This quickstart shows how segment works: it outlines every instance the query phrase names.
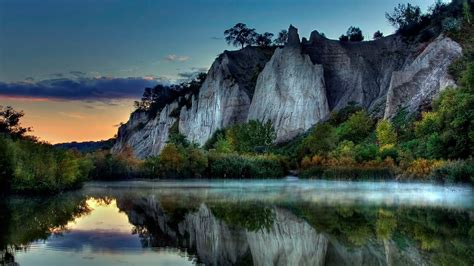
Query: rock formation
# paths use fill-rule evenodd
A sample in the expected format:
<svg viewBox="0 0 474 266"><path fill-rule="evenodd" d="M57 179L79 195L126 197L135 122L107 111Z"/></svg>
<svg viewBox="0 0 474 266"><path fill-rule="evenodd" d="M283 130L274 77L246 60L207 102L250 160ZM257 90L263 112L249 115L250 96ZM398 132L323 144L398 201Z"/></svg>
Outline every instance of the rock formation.
<svg viewBox="0 0 474 266"><path fill-rule="evenodd" d="M239 51L231 52L226 51L214 62L203 85L202 86L198 98L193 98L192 102L192 106L189 110L184 107L181 111L179 127L181 133L187 136L189 140L203 145L207 140L216 130L235 123L241 123L246 121L251 101L255 88L255 81L258 75L272 55L273 50L270 48L265 48L247 47Z"/></svg>
<svg viewBox="0 0 474 266"><path fill-rule="evenodd" d="M401 106L412 112L416 111L434 97L445 87L455 83L448 75L447 69L451 62L462 54L461 47L457 43L442 35L429 42L406 41L400 35L393 35L373 41L353 43L330 40L315 31L311 34L309 41L305 39L300 43L296 28L290 26L288 43L282 48L247 47L241 50L232 52L226 51L218 57L212 66L197 96L187 95L192 105L183 106L174 101L161 110L156 118L147 120L146 116L139 112L132 114L129 121L119 129L117 142L112 150L117 153L129 145L140 159L158 154L166 143L169 129L174 123L178 123L178 130L190 140L202 145L208 140L217 129L223 128L235 123L240 123L253 119L264 121L272 120L277 133L277 141L285 141L303 132L326 116L331 111L342 108L352 101L366 107L373 116L391 118Z"/></svg>
<svg viewBox="0 0 474 266"><path fill-rule="evenodd" d="M399 71L393 71L387 96L384 118L392 118L400 108L406 108L410 112L414 112L422 106L430 104L433 98L443 89L449 86L455 86L454 82L448 73L448 68L452 61L461 56L462 52L461 46L453 40L440 36L426 46L426 47L411 63L406 65Z"/></svg>
<svg viewBox="0 0 474 266"><path fill-rule="evenodd" d="M329 109L326 96L326 90L324 80L324 71L321 65L314 65L308 55L302 53L299 37L296 28L290 26L287 46L283 48L278 48L259 76L257 82L255 92L249 112L248 119L265 121L271 120L276 130L278 142L289 140L308 129L324 117L329 114Z"/></svg>

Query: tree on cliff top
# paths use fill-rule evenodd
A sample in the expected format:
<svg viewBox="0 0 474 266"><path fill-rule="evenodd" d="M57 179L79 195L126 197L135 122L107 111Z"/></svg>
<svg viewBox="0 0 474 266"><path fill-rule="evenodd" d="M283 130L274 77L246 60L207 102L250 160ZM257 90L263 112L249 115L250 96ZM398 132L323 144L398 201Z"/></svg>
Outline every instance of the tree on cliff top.
<svg viewBox="0 0 474 266"><path fill-rule="evenodd" d="M349 39L349 41L354 42L359 42L364 40L364 37L360 28L351 26L347 31L347 35Z"/></svg>
<svg viewBox="0 0 474 266"><path fill-rule="evenodd" d="M275 45L285 45L288 39L288 31L286 30L281 30L278 34L277 38L273 41Z"/></svg>
<svg viewBox="0 0 474 266"><path fill-rule="evenodd" d="M421 22L422 16L421 10L418 6L414 6L408 3L409 4L400 4L396 7L394 9L392 13L386 13L386 18L392 25L398 29L402 29L408 27L410 27L417 24Z"/></svg>
<svg viewBox="0 0 474 266"><path fill-rule="evenodd" d="M258 34L256 38L256 44L259 46L267 47L268 45L269 47L272 42L272 38L274 34L272 33L266 32L262 34Z"/></svg>
<svg viewBox="0 0 474 266"><path fill-rule="evenodd" d="M224 31L225 39L229 45L238 46L236 47L241 46L242 49L246 45L250 45L254 44L256 40L257 34L254 29L248 28L246 24L242 23L237 23L235 26L229 29Z"/></svg>

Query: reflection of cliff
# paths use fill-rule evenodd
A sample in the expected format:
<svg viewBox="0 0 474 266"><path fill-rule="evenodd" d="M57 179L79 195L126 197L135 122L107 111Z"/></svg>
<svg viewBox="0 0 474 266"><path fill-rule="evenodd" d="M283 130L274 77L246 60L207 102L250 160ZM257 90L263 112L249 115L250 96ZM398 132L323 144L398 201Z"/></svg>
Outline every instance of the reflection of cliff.
<svg viewBox="0 0 474 266"><path fill-rule="evenodd" d="M136 199L123 199L117 201L119 208L127 214L131 223L135 225L143 240L144 245L163 247L171 246L186 249L189 253L197 255L198 261L210 265L228 265L243 264L266 265L417 265L426 263L418 251L410 246L401 251L392 241L372 239L363 245L356 246L345 243L332 236L316 231L311 225L288 210L276 207L272 208L272 222L268 227L264 221L259 229L253 224L249 227L239 219L246 218L237 214L233 216L234 224L228 219L217 218L222 214L222 209L217 209L211 204L202 204L196 208L165 211L160 202L153 197Z"/></svg>

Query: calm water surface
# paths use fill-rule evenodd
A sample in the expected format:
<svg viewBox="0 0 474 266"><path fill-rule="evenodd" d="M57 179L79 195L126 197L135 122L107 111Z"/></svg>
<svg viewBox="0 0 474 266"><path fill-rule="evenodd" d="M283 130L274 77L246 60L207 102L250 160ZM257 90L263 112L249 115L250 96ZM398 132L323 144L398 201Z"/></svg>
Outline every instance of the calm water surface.
<svg viewBox="0 0 474 266"><path fill-rule="evenodd" d="M386 182L305 181L289 178L284 180L222 181L159 181L98 182L88 183L80 190L50 197L13 197L0 199L0 264L21 265L186 265L195 264L220 265L474 265L474 191L473 187Z"/></svg>

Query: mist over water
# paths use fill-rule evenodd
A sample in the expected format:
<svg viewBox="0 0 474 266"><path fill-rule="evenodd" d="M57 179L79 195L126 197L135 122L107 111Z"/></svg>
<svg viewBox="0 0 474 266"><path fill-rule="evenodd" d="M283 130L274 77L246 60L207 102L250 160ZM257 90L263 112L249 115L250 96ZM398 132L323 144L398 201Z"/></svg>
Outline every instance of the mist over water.
<svg viewBox="0 0 474 266"><path fill-rule="evenodd" d="M149 190L162 193L189 194L196 194L205 197L219 197L223 200L274 201L282 200L299 201L333 205L346 205L361 204L395 206L433 207L474 209L474 187L467 185L444 185L429 183L403 183L392 181L387 182L349 181L307 180L301 180L290 177L285 179L247 180L203 180L149 181L100 182L88 183L84 188L92 190L106 188L144 190Z"/></svg>

